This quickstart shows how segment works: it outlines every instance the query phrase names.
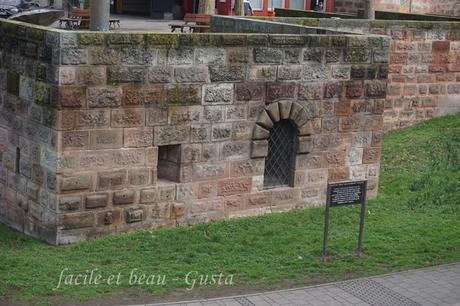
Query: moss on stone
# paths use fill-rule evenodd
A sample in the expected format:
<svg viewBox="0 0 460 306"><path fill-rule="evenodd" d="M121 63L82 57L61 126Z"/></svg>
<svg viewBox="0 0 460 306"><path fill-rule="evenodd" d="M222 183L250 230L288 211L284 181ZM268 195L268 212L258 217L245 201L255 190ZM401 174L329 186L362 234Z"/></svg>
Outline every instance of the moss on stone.
<svg viewBox="0 0 460 306"><path fill-rule="evenodd" d="M306 19L302 19L302 23L301 24L305 26L310 26L315 27L319 26L319 20L315 18L316 19L310 18L312 19L308 18L309 19L305 18Z"/></svg>
<svg viewBox="0 0 460 306"><path fill-rule="evenodd" d="M26 33L26 35L27 39L32 40L38 42L43 42L45 39L46 30L35 28L27 28Z"/></svg>
<svg viewBox="0 0 460 306"><path fill-rule="evenodd" d="M105 41L105 35L102 33L79 33L78 36L78 40L79 44L84 45L103 45Z"/></svg>
<svg viewBox="0 0 460 306"><path fill-rule="evenodd" d="M175 46L179 45L180 39L178 34L155 33L154 33L149 33L145 35L145 40L147 44L151 46L164 45L171 46Z"/></svg>
<svg viewBox="0 0 460 306"><path fill-rule="evenodd" d="M50 105L50 89L48 85L46 83L42 82L35 82L34 91L35 89L35 103L38 105Z"/></svg>

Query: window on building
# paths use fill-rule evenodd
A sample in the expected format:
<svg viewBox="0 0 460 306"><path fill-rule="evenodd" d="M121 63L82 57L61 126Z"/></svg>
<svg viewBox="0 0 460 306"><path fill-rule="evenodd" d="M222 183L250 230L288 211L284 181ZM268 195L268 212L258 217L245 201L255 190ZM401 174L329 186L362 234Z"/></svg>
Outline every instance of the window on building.
<svg viewBox="0 0 460 306"><path fill-rule="evenodd" d="M293 122L289 120L282 120L275 123L270 133L268 141L268 155L265 161L264 186L266 188L272 188L276 187L289 186L293 187L294 180L296 151L297 151L298 133L297 128Z"/></svg>
<svg viewBox="0 0 460 306"><path fill-rule="evenodd" d="M251 0L249 1L253 10L262 10L263 8L263 0Z"/></svg>
<svg viewBox="0 0 460 306"><path fill-rule="evenodd" d="M180 182L180 171L181 153L181 149L180 145L166 145L164 146L159 146L158 153L158 157L157 176L160 181L161 179L176 182Z"/></svg>
<svg viewBox="0 0 460 306"><path fill-rule="evenodd" d="M290 3L290 8L292 9L305 10L305 0L291 0Z"/></svg>
<svg viewBox="0 0 460 306"><path fill-rule="evenodd" d="M268 9L270 10L274 10L276 8L284 8L284 0L268 0Z"/></svg>

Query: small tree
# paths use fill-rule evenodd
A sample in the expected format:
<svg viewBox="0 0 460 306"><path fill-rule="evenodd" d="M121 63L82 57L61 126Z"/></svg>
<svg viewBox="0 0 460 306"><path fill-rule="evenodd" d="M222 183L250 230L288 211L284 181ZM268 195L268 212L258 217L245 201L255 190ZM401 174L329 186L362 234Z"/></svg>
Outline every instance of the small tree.
<svg viewBox="0 0 460 306"><path fill-rule="evenodd" d="M375 18L375 11L374 0L364 0L364 18L367 19L374 20Z"/></svg>
<svg viewBox="0 0 460 306"><path fill-rule="evenodd" d="M198 13L202 14L213 15L215 14L215 0L200 0L199 2Z"/></svg>
<svg viewBox="0 0 460 306"><path fill-rule="evenodd" d="M242 0L235 0L235 4L234 11L236 16L244 16L244 1Z"/></svg>

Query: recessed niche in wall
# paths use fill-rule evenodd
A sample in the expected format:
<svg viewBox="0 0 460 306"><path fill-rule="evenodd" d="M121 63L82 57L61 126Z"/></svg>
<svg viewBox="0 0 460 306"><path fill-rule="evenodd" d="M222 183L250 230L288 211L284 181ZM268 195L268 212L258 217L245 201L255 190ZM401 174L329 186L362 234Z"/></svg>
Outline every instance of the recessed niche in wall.
<svg viewBox="0 0 460 306"><path fill-rule="evenodd" d="M180 174L181 152L181 145L165 145L163 146L159 146L158 155L158 164L157 175L159 180L166 180L174 182L180 182Z"/></svg>

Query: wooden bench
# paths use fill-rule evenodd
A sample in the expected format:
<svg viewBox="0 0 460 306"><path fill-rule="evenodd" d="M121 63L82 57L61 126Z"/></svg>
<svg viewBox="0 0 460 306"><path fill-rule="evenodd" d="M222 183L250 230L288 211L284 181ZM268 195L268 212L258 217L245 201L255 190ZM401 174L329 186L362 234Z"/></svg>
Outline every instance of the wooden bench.
<svg viewBox="0 0 460 306"><path fill-rule="evenodd" d="M175 32L176 29L180 29L183 33L185 28L189 28L189 31L192 32L202 31L205 32L209 30L211 21L211 15L203 14L186 14L184 18L185 23L169 24L171 28L171 32Z"/></svg>
<svg viewBox="0 0 460 306"><path fill-rule="evenodd" d="M59 21L59 27L62 28L62 25L65 24L65 27L68 29L89 28L90 20L90 13L89 9L81 9L74 7L71 12L70 16L66 18L61 18ZM114 29L116 28L120 28L120 19L109 19L110 28Z"/></svg>

